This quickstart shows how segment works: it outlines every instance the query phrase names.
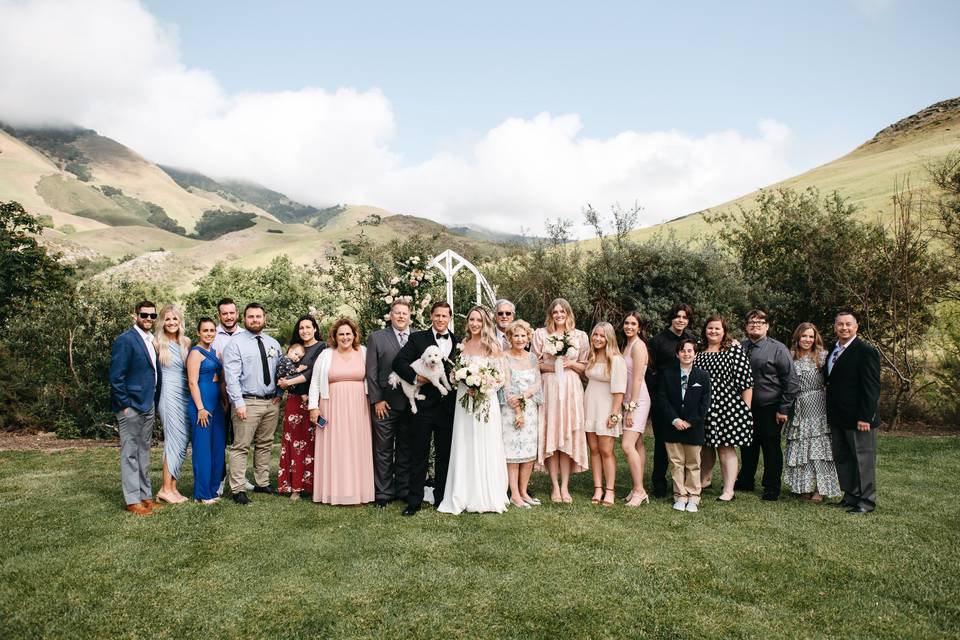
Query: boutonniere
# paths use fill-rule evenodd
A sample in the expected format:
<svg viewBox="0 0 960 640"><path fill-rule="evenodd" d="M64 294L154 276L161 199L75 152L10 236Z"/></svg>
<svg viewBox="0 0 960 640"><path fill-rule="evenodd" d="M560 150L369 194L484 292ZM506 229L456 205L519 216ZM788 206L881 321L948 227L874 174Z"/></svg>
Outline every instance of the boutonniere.
<svg viewBox="0 0 960 640"><path fill-rule="evenodd" d="M278 354L278 352L275 347L271 346L267 352L268 357L271 358L276 358Z"/></svg>

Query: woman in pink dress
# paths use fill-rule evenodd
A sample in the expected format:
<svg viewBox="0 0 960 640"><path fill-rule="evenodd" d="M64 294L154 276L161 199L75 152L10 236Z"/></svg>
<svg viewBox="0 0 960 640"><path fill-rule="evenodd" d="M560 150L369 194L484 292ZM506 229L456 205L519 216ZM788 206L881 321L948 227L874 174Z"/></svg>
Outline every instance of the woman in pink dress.
<svg viewBox="0 0 960 640"><path fill-rule="evenodd" d="M588 467L588 452L585 433L584 392L580 377L584 372L589 353L589 342L586 333L575 328L575 318L571 307L565 299L559 298L552 301L547 308L545 326L534 331L532 351L537 356L543 379L544 404L540 416L541 423L537 463L538 468L546 467L549 471L552 484L551 501L570 503L569 482L570 474L585 471ZM574 354L554 356L549 352L548 338L552 335L561 336L566 333L575 348Z"/></svg>
<svg viewBox="0 0 960 640"><path fill-rule="evenodd" d="M320 353L314 366L309 392L310 418L315 424L321 416L326 420L325 426L316 430L313 502L344 505L374 502L374 477L371 426L365 384L365 347L361 346L359 328L350 318L340 318L330 330L330 343L336 346Z"/></svg>
<svg viewBox="0 0 960 640"><path fill-rule="evenodd" d="M622 325L625 341L623 352L627 367L627 385L624 397L624 420L621 444L628 463L632 479L632 489L626 498L627 506L636 507L650 501L643 485L646 452L643 437L651 406L651 399L645 383L645 374L648 363L648 352L645 342L645 336L639 314L635 311L627 313Z"/></svg>

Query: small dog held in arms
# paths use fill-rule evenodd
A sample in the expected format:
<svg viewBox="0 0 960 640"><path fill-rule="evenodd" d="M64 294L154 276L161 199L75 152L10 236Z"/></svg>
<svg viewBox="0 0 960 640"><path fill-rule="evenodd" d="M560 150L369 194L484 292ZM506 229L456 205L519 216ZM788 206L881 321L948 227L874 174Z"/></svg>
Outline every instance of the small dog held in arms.
<svg viewBox="0 0 960 640"><path fill-rule="evenodd" d="M446 396L452 389L443 365L443 357L438 346L430 346L425 350L420 358L410 364L415 373L427 379L438 389L442 396ZM399 384L410 403L411 412L417 414L417 408L416 401L425 399L424 395L420 393L421 383L411 384L401 378L393 371L388 378L388 382L394 390Z"/></svg>

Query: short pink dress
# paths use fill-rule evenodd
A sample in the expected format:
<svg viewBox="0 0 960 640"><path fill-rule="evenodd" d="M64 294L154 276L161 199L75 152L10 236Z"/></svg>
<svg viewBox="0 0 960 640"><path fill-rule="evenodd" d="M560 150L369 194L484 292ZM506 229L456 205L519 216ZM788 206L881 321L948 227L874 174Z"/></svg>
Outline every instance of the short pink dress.
<svg viewBox="0 0 960 640"><path fill-rule="evenodd" d="M571 369L565 369L562 393L556 373L542 372L544 405L540 413L540 435L538 445L537 469L543 469L546 460L559 451L571 458L574 464L572 470L576 473L587 470L589 466L589 454L584 427L585 418L583 385L579 375ZM544 353L543 348L548 336L546 328L539 328L533 333L532 350L540 363L554 366L555 356ZM581 330L573 330L572 337L578 348L577 361L585 364L589 356L589 340L586 333Z"/></svg>
<svg viewBox="0 0 960 640"><path fill-rule="evenodd" d="M344 356L338 352L333 353L329 371L329 400L321 400L321 413L328 421L325 427L316 431L313 501L329 504L344 505L368 503L374 500L374 477L371 426L368 401L364 388L365 362L361 350L354 350Z"/></svg>
<svg viewBox="0 0 960 640"><path fill-rule="evenodd" d="M633 413L633 427L628 429L624 421L623 431L627 431L644 433L651 408L651 399L645 381L645 376L641 376L640 381L640 390L636 397L637 407ZM627 384L624 399L624 403L628 402L634 397L632 388L633 376L633 350L637 348L640 341L638 338L624 354L624 358L627 366Z"/></svg>

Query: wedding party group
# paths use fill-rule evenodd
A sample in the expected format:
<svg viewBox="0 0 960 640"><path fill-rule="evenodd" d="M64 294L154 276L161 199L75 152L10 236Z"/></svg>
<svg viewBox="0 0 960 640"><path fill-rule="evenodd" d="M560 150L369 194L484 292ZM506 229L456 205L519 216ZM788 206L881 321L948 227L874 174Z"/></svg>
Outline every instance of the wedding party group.
<svg viewBox="0 0 960 640"><path fill-rule="evenodd" d="M413 332L409 302L393 300L387 325L365 339L353 318L339 318L324 337L313 314L299 317L286 348L266 332L267 311L255 301L240 311L233 300L224 298L213 317L200 317L192 345L180 309L143 300L135 305L134 326L114 341L110 373L113 409L119 422L121 482L126 511L147 516L164 505L188 501L177 487L189 446L194 477L193 500L210 505L227 493L238 505L250 504L250 493L275 494L332 505L403 502L402 516L415 516L432 490L432 501L439 513L497 512L541 506L528 487L534 470L549 473L552 503L571 504L570 475L590 471L593 481L592 504L607 508L616 505L617 441L629 469L631 490L621 500L634 509L650 502L647 485L656 498L671 498L674 510L696 514L719 462L720 484L715 500L722 505L755 488L759 459L763 456L762 500L779 500L782 482L803 499L842 507L852 514L867 514L876 507L875 471L881 362L877 350L858 336L858 316L848 309L835 314L834 341L827 347L817 327L805 321L795 328L789 347L769 336L769 316L758 308L745 315L743 341L734 340L726 317L709 315L696 335L692 306L678 302L665 314L666 327L648 339L640 315L632 311L614 325L599 321L588 333L578 328L571 305L561 297L550 302L538 329L516 316L514 303L499 299L491 309L477 304L465 315L462 336L453 333L451 304L437 301L430 310L430 328ZM151 441L157 417L163 429L162 487L154 496L149 470ZM277 426L282 427L277 483L269 481ZM649 483L645 482L647 424L652 425L654 453ZM252 479L246 472L252 449Z"/></svg>

